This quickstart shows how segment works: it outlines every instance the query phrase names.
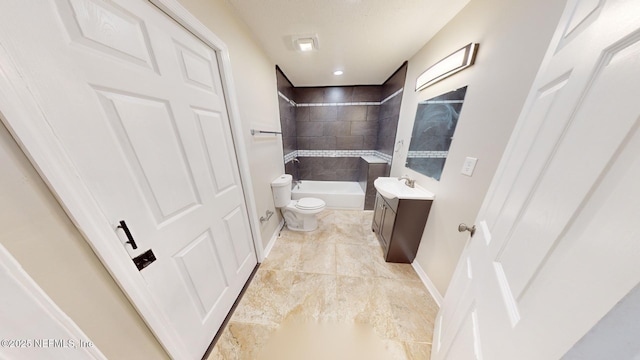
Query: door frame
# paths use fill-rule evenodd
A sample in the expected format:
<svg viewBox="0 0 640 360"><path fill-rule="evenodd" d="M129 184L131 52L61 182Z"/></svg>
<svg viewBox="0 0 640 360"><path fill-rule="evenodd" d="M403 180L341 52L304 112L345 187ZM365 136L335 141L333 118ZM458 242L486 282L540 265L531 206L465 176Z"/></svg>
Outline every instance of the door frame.
<svg viewBox="0 0 640 360"><path fill-rule="evenodd" d="M98 257L169 355L174 358L188 358L188 351L178 340L178 335L151 296L146 284L110 224L104 217L100 209L53 130L48 124L46 116L12 58L5 48L0 43L0 118L79 231L90 245ZM189 31L214 50L218 59L228 118L230 125L254 247L258 264L264 257L247 152L244 139L244 131L239 113L228 48L219 38L175 0L142 0L168 14L168 21L173 21Z"/></svg>

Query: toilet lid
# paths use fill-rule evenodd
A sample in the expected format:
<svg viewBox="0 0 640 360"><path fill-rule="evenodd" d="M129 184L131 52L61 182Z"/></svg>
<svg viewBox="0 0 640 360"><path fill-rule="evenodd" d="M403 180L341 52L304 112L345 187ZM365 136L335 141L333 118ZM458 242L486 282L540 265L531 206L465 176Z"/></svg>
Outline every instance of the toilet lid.
<svg viewBox="0 0 640 360"><path fill-rule="evenodd" d="M296 205L297 208L307 210L316 209L325 206L325 202L323 200L315 198L303 198L299 199Z"/></svg>

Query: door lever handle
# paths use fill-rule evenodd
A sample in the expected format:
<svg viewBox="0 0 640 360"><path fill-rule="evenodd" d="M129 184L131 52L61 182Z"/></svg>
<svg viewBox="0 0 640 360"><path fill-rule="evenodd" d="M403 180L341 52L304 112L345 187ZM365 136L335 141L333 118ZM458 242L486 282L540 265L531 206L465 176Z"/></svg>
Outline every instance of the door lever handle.
<svg viewBox="0 0 640 360"><path fill-rule="evenodd" d="M121 228L125 233L128 239L129 240L125 243L129 243L132 247L133 249L137 249L137 245L129 229L124 220L119 221L120 225L116 227L119 228Z"/></svg>
<svg viewBox="0 0 640 360"><path fill-rule="evenodd" d="M459 223L458 230L460 232L469 231L472 237L474 235L476 228L476 226L474 225L470 227L463 223L461 223L460 225Z"/></svg>

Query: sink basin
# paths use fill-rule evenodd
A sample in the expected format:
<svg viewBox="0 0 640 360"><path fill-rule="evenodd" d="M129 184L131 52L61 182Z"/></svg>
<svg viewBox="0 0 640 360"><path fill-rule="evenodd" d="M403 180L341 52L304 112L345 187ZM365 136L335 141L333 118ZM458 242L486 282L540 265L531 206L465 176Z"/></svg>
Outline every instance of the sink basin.
<svg viewBox="0 0 640 360"><path fill-rule="evenodd" d="M434 199L434 194L417 185L413 188L411 188L405 184L405 180L400 180L396 177L379 177L374 182L374 186L381 195L389 199L399 198L400 199L409 199L430 200Z"/></svg>

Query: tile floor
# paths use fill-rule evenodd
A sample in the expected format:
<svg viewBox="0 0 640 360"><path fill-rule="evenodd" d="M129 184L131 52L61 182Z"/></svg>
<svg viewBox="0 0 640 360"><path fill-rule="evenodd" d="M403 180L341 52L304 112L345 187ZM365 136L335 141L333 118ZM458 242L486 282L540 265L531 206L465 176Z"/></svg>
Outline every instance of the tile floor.
<svg viewBox="0 0 640 360"><path fill-rule="evenodd" d="M386 263L383 259L381 249L371 229L372 211L351 211L325 210L319 216L319 229L308 233L294 232L284 229L268 257L261 265L208 359L238 360L271 359L285 360L340 359L429 359L434 321L438 307L410 265Z"/></svg>

